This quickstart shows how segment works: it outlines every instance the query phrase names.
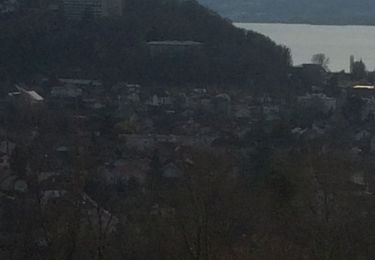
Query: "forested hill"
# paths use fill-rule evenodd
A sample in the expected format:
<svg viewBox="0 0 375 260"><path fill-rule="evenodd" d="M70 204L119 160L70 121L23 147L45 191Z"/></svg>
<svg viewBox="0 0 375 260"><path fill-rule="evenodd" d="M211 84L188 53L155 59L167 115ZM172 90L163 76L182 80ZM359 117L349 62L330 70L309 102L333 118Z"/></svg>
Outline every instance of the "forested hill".
<svg viewBox="0 0 375 260"><path fill-rule="evenodd" d="M16 80L29 77L36 73L61 75L62 72L77 70L85 73L87 77L93 77L109 80L145 81L163 83L204 83L238 83L250 85L254 83L279 83L284 81L290 61L289 50L276 44L269 39L257 33L244 31L234 27L231 23L193 1L161 0L128 0L123 17L97 20L88 17L78 22L67 21L61 13L52 13L42 10L29 12L25 11L13 17L2 20L0 24L0 77ZM199 56L176 59L155 60L150 57L146 42L161 40L190 40L202 42L204 47Z"/></svg>
<svg viewBox="0 0 375 260"><path fill-rule="evenodd" d="M295 23L330 24L362 24L375 25L375 1L371 0L281 0L198 0L203 4L208 6L222 15L235 21L248 22L272 22Z"/></svg>

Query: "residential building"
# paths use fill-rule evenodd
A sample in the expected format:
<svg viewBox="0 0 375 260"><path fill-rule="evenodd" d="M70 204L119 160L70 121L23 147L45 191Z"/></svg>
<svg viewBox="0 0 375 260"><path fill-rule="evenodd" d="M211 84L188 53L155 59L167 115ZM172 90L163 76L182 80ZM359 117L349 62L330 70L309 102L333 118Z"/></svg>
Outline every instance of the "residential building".
<svg viewBox="0 0 375 260"><path fill-rule="evenodd" d="M36 91L32 90L30 90L30 91L16 85L16 87L18 91L9 93L8 96L11 97L30 105L40 104L44 102L44 98L37 93Z"/></svg>
<svg viewBox="0 0 375 260"><path fill-rule="evenodd" d="M302 65L294 67L293 68L294 81L298 79L302 81L302 84L308 87L316 86L319 87L326 85L328 77L328 73L324 67L318 64L302 64Z"/></svg>
<svg viewBox="0 0 375 260"><path fill-rule="evenodd" d="M354 96L367 98L368 97L374 97L375 95L375 87L374 85L366 84L355 84L357 85L353 85L350 89L349 87L348 92L349 96Z"/></svg>
<svg viewBox="0 0 375 260"><path fill-rule="evenodd" d="M73 85L68 85L64 86L59 86L53 87L50 94L52 98L77 98L81 96L82 94L82 89Z"/></svg>
<svg viewBox="0 0 375 260"><path fill-rule="evenodd" d="M82 88L89 87L100 87L103 85L101 81L97 80L79 79L61 78L59 80L60 83L67 85L67 84Z"/></svg>
<svg viewBox="0 0 375 260"><path fill-rule="evenodd" d="M169 92L168 91L160 90L156 90L153 95L146 101L147 105L154 106L154 107L163 106L171 106L173 103L173 99Z"/></svg>
<svg viewBox="0 0 375 260"><path fill-rule="evenodd" d="M333 98L329 97L322 93L318 93L320 94L307 94L303 96L298 97L298 103L304 107L307 107L319 109L322 112L327 113L335 110L337 106L337 102L335 98Z"/></svg>
<svg viewBox="0 0 375 260"><path fill-rule="evenodd" d="M16 12L19 6L19 4L17 0L6 0L2 2L0 2L0 15L10 14Z"/></svg>
<svg viewBox="0 0 375 260"><path fill-rule="evenodd" d="M121 16L123 7L123 0L63 0L63 9L66 16L71 19L76 20L82 19L86 15L88 15L97 18L101 17L116 16Z"/></svg>

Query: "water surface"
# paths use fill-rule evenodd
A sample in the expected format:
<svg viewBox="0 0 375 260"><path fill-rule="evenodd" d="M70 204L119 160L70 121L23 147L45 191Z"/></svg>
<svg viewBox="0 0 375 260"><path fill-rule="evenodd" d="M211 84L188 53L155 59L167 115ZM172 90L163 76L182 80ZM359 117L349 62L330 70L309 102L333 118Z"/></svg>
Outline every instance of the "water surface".
<svg viewBox="0 0 375 260"><path fill-rule="evenodd" d="M369 70L375 70L375 26L337 26L294 24L272 24L250 23L234 23L239 27L256 31L269 37L276 42L287 46L291 49L294 63L295 65L310 62L312 55L318 53L325 53L330 59L329 67L332 71L349 70L349 63L350 55L354 55L356 59L363 59Z"/></svg>

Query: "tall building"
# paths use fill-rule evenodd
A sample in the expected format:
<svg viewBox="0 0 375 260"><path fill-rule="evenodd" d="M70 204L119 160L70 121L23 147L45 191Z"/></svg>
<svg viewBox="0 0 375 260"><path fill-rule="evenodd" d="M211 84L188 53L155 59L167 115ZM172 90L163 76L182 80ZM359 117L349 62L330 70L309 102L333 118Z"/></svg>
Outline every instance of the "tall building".
<svg viewBox="0 0 375 260"><path fill-rule="evenodd" d="M123 1L125 0L102 0L103 10L102 16L121 16L123 11Z"/></svg>
<svg viewBox="0 0 375 260"><path fill-rule="evenodd" d="M100 17L117 16L121 16L123 7L123 0L63 0L63 9L65 14L68 18L77 20L80 19L86 15L92 16L96 18Z"/></svg>
<svg viewBox="0 0 375 260"><path fill-rule="evenodd" d="M353 66L355 62L354 57L352 54L350 57L350 73L353 73Z"/></svg>

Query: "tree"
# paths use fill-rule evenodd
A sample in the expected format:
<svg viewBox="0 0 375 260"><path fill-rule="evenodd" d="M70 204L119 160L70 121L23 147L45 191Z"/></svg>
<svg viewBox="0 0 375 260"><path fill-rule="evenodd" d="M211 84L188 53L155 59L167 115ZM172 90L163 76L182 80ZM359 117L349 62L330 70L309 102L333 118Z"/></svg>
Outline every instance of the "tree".
<svg viewBox="0 0 375 260"><path fill-rule="evenodd" d="M354 79L357 80L365 79L367 75L366 68L366 66L362 60L360 60L352 63L351 67L352 71L351 71L353 80Z"/></svg>
<svg viewBox="0 0 375 260"><path fill-rule="evenodd" d="M316 53L318 54L314 54L311 59L311 62L315 64L321 65L325 70L328 70L328 65L330 61L328 57L323 53Z"/></svg>
<svg viewBox="0 0 375 260"><path fill-rule="evenodd" d="M363 100L361 98L355 97L349 97L346 102L342 109L343 114L347 120L348 120L351 122L358 122L362 120L362 117L361 112L364 106L365 105Z"/></svg>

